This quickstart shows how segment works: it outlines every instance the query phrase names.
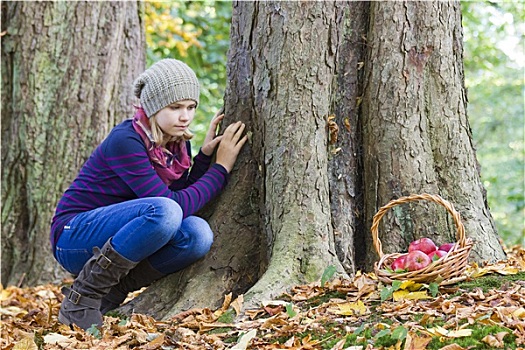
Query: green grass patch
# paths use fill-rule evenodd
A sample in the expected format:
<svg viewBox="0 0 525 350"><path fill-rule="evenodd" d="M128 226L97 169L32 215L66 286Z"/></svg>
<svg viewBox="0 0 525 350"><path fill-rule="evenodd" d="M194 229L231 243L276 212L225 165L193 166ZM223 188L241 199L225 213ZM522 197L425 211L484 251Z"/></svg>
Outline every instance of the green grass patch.
<svg viewBox="0 0 525 350"><path fill-rule="evenodd" d="M472 335L469 337L442 340L442 338L434 337L427 347L427 349L432 350L436 349L437 350L447 345L456 344L464 348L472 348L478 350L494 350L494 346L487 344L481 340L488 335L494 335L500 332L509 332L503 339L504 343L503 349L512 350L517 348L516 341L516 336L513 335L511 330L505 327L496 325L490 326L486 326L477 324L467 327L473 330Z"/></svg>
<svg viewBox="0 0 525 350"><path fill-rule="evenodd" d="M456 294L459 295L465 290L472 290L476 288L481 288L483 292L488 292L489 290L501 288L505 284L510 283L516 281L520 281L525 280L525 273L521 272L513 275L489 275L483 276L473 279L469 281L465 281L458 284L459 290Z"/></svg>

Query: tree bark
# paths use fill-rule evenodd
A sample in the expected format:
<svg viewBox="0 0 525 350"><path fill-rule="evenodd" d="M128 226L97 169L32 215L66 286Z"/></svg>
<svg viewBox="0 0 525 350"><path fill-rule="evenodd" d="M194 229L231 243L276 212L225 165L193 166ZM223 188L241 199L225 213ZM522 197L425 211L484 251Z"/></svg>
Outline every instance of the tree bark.
<svg viewBox="0 0 525 350"><path fill-rule="evenodd" d="M425 193L438 194L453 204L460 213L468 236L475 240L472 258L478 261L500 259L504 257L488 207L479 174L466 111L467 100L463 72L463 52L460 5L456 2L372 2L368 38L369 49L366 64L366 86L363 102L363 130L366 227L370 227L374 213L391 200L405 195ZM420 237L428 237L439 243L455 241L455 232L452 220L440 206L417 203L396 208L383 219L380 238L386 253L405 251L409 242ZM370 267L377 256L369 253L366 264ZM371 247L371 236L367 236L368 247Z"/></svg>
<svg viewBox="0 0 525 350"><path fill-rule="evenodd" d="M2 284L34 284L56 280L65 275L52 256L49 240L50 223L57 201L91 151L107 134L115 124L128 117L132 111L132 81L143 70L145 62L144 36L137 2L2 2L2 145Z"/></svg>

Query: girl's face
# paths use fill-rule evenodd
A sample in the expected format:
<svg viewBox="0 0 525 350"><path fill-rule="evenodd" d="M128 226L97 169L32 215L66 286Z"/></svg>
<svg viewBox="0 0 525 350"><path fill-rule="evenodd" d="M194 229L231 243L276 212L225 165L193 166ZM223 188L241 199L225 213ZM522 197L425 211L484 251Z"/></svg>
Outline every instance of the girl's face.
<svg viewBox="0 0 525 350"><path fill-rule="evenodd" d="M158 125L164 133L173 137L182 137L185 132L194 118L196 107L197 105L195 101L191 100L182 100L173 103L157 112L154 116Z"/></svg>

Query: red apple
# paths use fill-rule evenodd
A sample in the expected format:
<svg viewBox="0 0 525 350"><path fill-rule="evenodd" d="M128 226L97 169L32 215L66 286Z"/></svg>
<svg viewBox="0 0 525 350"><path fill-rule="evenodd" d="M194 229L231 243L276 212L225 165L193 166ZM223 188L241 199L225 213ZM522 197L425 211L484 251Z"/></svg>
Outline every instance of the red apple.
<svg viewBox="0 0 525 350"><path fill-rule="evenodd" d="M404 254L395 259L391 265L391 269L395 272L399 270L404 270L405 268L405 262L406 254Z"/></svg>
<svg viewBox="0 0 525 350"><path fill-rule="evenodd" d="M409 270L410 271L414 271L422 269L427 266L431 263L431 260L428 255L421 251L417 250L416 250L409 253L408 254L405 259L405 268Z"/></svg>
<svg viewBox="0 0 525 350"><path fill-rule="evenodd" d="M453 249L453 248L455 245L455 243L446 243L439 246L439 248L437 249L448 252Z"/></svg>
<svg viewBox="0 0 525 350"><path fill-rule="evenodd" d="M422 253L428 254L438 249L432 240L428 238L422 238L417 240L410 243L408 251L410 252L418 250L424 252Z"/></svg>
<svg viewBox="0 0 525 350"><path fill-rule="evenodd" d="M449 252L442 250L437 250L428 254L428 255L432 262L438 260L447 254Z"/></svg>

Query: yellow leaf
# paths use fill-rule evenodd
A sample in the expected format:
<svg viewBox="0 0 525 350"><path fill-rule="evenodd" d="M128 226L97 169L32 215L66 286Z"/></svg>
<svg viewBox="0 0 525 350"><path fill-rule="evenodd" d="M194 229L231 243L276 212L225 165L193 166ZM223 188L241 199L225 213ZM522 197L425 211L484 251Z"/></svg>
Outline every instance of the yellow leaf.
<svg viewBox="0 0 525 350"><path fill-rule="evenodd" d="M504 268L496 270L496 272L502 275L511 275L519 273L519 269L514 267L508 266L507 266Z"/></svg>
<svg viewBox="0 0 525 350"><path fill-rule="evenodd" d="M525 319L525 308L521 307L512 312L512 316L517 317L515 318L520 318Z"/></svg>
<svg viewBox="0 0 525 350"><path fill-rule="evenodd" d="M398 290L393 293L393 297L394 301L405 300L419 300L428 299L430 298L427 293L427 291L410 292L406 290Z"/></svg>
<svg viewBox="0 0 525 350"><path fill-rule="evenodd" d="M417 283L411 280L406 280L402 282L399 288L400 289L405 289L411 291L416 291L420 290L423 286L423 284Z"/></svg>
<svg viewBox="0 0 525 350"><path fill-rule="evenodd" d="M433 328L427 329L428 332L435 336L441 336L451 338L455 338L466 337L471 336L472 332L472 329L448 330L440 326L438 326Z"/></svg>
<svg viewBox="0 0 525 350"><path fill-rule="evenodd" d="M367 310L366 306L364 304L361 300L356 301L358 302L351 302L340 304L338 304L339 310L336 314L345 315L353 315L360 316L366 314Z"/></svg>
<svg viewBox="0 0 525 350"><path fill-rule="evenodd" d="M33 336L29 336L31 337L26 337L21 340L17 342L13 348L13 350L38 350L38 348L33 339Z"/></svg>

